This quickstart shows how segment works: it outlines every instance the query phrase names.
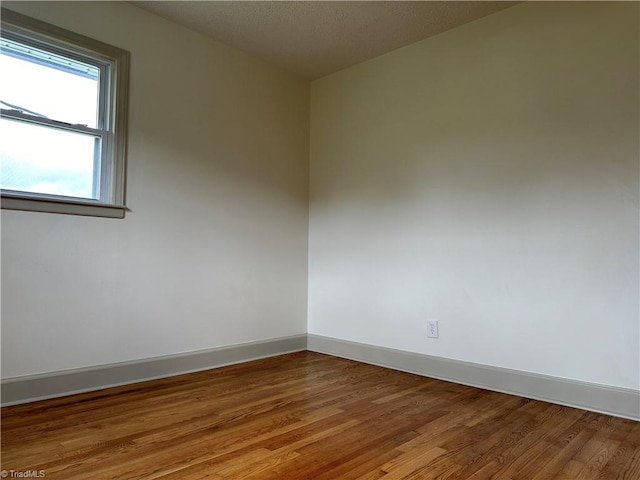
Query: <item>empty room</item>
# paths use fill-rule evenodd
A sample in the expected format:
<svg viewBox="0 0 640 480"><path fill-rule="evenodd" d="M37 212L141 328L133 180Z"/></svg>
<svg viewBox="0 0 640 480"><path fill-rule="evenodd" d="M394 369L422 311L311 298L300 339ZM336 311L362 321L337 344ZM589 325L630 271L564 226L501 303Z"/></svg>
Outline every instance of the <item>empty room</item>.
<svg viewBox="0 0 640 480"><path fill-rule="evenodd" d="M1 478L194 480L479 479L513 480L640 479L640 2L170 1L2 1L0 48L1 320Z"/></svg>

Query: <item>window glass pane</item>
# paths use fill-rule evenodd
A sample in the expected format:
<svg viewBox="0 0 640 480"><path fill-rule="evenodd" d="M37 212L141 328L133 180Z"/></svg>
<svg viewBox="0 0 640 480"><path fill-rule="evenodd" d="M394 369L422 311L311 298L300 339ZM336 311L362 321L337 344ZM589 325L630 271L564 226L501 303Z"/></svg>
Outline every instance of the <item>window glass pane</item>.
<svg viewBox="0 0 640 480"><path fill-rule="evenodd" d="M92 128L97 128L100 71L97 67L7 39L3 37L0 41L1 52L0 59L0 100L2 109L18 110L25 113L44 117L73 124L85 125Z"/></svg>
<svg viewBox="0 0 640 480"><path fill-rule="evenodd" d="M100 138L94 136L2 118L0 122L0 136L4 139L0 143L0 182L2 189L85 198L98 198L99 191L94 191L94 180L97 184L100 169L98 165L94 166L95 153L100 147Z"/></svg>

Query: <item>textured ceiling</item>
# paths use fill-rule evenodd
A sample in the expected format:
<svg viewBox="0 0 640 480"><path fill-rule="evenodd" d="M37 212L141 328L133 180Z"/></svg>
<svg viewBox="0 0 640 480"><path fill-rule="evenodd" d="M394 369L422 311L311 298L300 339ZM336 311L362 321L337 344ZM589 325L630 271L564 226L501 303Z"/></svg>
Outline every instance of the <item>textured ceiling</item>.
<svg viewBox="0 0 640 480"><path fill-rule="evenodd" d="M134 1L137 6L241 49L308 79L315 79L477 19L520 2L478 1L208 1Z"/></svg>

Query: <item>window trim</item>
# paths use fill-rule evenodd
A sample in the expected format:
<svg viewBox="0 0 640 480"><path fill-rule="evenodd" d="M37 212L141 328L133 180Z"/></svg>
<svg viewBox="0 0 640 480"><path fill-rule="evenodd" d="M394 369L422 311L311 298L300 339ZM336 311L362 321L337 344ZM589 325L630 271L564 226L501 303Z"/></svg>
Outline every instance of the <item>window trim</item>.
<svg viewBox="0 0 640 480"><path fill-rule="evenodd" d="M68 46L72 51L76 51L111 62L113 66L106 95L104 99L105 119L108 125L98 126L102 130L101 179L101 189L106 189L105 197L97 200L8 190L1 190L1 208L5 209L116 218L123 218L127 209L125 202L125 178L127 142L128 92L130 55L127 51L1 7L2 30L9 33L8 37L13 38L21 36L38 40L49 41L56 45ZM72 131L79 130L78 126L66 125L62 122L50 121L42 121L43 126L50 122L57 127L67 128ZM18 119L20 115L14 112L10 114L3 112L2 117L9 119ZM96 130L81 126L80 129L96 133ZM111 155L104 155L110 149Z"/></svg>

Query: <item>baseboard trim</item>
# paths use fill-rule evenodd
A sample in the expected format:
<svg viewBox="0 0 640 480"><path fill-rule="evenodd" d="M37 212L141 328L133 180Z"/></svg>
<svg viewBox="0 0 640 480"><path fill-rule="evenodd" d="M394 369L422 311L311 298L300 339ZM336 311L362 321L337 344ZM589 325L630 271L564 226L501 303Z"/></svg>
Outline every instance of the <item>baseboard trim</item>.
<svg viewBox="0 0 640 480"><path fill-rule="evenodd" d="M350 359L425 376L481 388L525 397L635 420L640 420L640 392L635 390L613 387L527 372L460 361L360 343L312 334L307 334L307 350Z"/></svg>
<svg viewBox="0 0 640 480"><path fill-rule="evenodd" d="M432 356L312 334L293 336L240 344L193 352L85 368L3 379L1 383L1 405L6 406L47 399L199 371L299 351L308 350L485 389L501 392L640 421L640 395L639 391L484 365Z"/></svg>
<svg viewBox="0 0 640 480"><path fill-rule="evenodd" d="M294 336L240 344L199 351L84 368L74 369L57 372L8 378L2 380L0 397L2 406L7 406L123 385L188 373L299 351L306 350L306 334Z"/></svg>

